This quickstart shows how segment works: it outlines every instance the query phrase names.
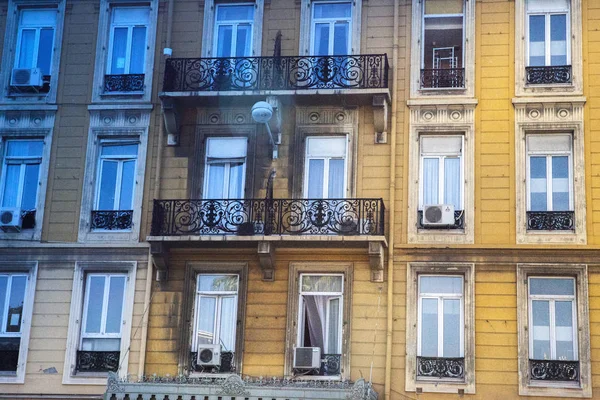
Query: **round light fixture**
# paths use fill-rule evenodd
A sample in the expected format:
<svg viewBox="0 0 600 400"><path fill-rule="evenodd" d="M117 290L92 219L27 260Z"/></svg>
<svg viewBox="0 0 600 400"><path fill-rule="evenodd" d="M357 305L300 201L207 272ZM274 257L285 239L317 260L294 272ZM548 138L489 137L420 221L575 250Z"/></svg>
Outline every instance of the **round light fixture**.
<svg viewBox="0 0 600 400"><path fill-rule="evenodd" d="M258 123L266 123L272 118L273 112L273 107L267 102L263 101L259 101L252 106L251 112L253 120Z"/></svg>

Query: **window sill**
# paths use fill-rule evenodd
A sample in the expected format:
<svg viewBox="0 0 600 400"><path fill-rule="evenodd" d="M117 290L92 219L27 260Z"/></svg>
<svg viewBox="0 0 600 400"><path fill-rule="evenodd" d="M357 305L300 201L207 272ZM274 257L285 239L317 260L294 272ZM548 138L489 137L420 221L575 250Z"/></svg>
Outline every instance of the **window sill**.
<svg viewBox="0 0 600 400"><path fill-rule="evenodd" d="M541 384L531 382L524 386L520 386L519 391L519 395L524 396L552 397L563 398L592 398L591 388L586 389L582 388L580 384L566 384L563 382L548 383L548 382Z"/></svg>
<svg viewBox="0 0 600 400"><path fill-rule="evenodd" d="M415 381L415 387L414 391L418 393L450 393L457 394L455 393L476 394L475 390L474 385L468 385L464 380L459 381L441 380L419 380L421 379Z"/></svg>
<svg viewBox="0 0 600 400"><path fill-rule="evenodd" d="M145 91L119 92L114 91L116 92L104 92L100 94L101 99L102 98L108 98L112 96L119 97L142 97L145 93Z"/></svg>

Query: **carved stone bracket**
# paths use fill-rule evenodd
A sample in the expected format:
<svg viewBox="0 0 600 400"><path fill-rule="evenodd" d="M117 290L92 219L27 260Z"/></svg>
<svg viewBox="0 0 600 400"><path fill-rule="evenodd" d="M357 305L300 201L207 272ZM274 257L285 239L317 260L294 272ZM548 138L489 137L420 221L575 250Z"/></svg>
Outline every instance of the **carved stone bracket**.
<svg viewBox="0 0 600 400"><path fill-rule="evenodd" d="M382 242L369 242L369 246L368 250L371 270L371 282L384 282L384 248Z"/></svg>
<svg viewBox="0 0 600 400"><path fill-rule="evenodd" d="M160 242L150 242L150 247L152 258L153 264L156 269L156 281L162 282L167 280L168 274L169 252L167 247L164 243Z"/></svg>
<svg viewBox="0 0 600 400"><path fill-rule="evenodd" d="M264 241L258 243L258 247L257 251L258 253L259 261L263 275L262 281L274 281L275 255L275 246L273 243Z"/></svg>
<svg viewBox="0 0 600 400"><path fill-rule="evenodd" d="M178 121L175 103L173 99L169 98L161 98L163 115L166 130L169 135L178 135Z"/></svg>
<svg viewBox="0 0 600 400"><path fill-rule="evenodd" d="M387 142L388 113L388 101L386 96L383 95L373 96L373 103L372 101L373 111L374 124L375 136L375 143L383 144Z"/></svg>

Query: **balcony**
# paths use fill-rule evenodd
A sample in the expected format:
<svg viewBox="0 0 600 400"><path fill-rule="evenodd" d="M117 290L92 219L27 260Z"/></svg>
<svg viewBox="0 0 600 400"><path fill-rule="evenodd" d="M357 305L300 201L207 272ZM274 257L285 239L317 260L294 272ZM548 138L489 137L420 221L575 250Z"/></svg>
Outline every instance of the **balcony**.
<svg viewBox="0 0 600 400"><path fill-rule="evenodd" d="M551 360L539 360L529 359L529 376L532 381L552 381L575 382L579 382L579 361Z"/></svg>
<svg viewBox="0 0 600 400"><path fill-rule="evenodd" d="M125 93L143 93L144 87L145 74L123 74L121 75L105 75L104 80L104 94Z"/></svg>
<svg viewBox="0 0 600 400"><path fill-rule="evenodd" d="M464 358L424 357L417 357L417 378L428 378L451 379L464 379Z"/></svg>
<svg viewBox="0 0 600 400"><path fill-rule="evenodd" d="M526 211L527 227L527 231L575 231L575 218L574 211Z"/></svg>
<svg viewBox="0 0 600 400"><path fill-rule="evenodd" d="M526 67L526 83L529 85L570 84L572 80L572 68L569 64L565 66L544 66Z"/></svg>
<svg viewBox="0 0 600 400"><path fill-rule="evenodd" d="M300 379L278 378L253 378L247 377L243 379L237 375L219 375L212 377L205 376L194 378L184 376L170 377L144 377L138 380L120 379L113 373L109 373L107 389L104 395L104 400L146 399L175 400L182 399L187 400L192 398L210 400L226 399L231 400L257 399L282 400L292 399L303 400L377 400L378 396L370 383L361 378L355 382L343 381Z"/></svg>
<svg viewBox="0 0 600 400"><path fill-rule="evenodd" d="M446 69L421 69L421 89L463 89L465 86L465 68L448 68Z"/></svg>

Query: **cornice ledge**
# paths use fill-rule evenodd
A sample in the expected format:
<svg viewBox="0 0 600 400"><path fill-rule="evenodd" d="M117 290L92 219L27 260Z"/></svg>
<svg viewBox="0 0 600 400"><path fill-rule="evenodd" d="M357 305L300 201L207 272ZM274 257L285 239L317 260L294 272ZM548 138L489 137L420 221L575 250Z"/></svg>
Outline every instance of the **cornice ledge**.
<svg viewBox="0 0 600 400"><path fill-rule="evenodd" d="M408 107L417 106L471 106L475 107L478 103L478 99L474 98L469 98L450 97L446 98L428 98L408 99L406 103Z"/></svg>
<svg viewBox="0 0 600 400"><path fill-rule="evenodd" d="M585 104L587 100L585 96L554 96L550 97L516 97L512 99L512 103L516 106L519 105L536 104L559 103L570 103L574 104L581 105Z"/></svg>

